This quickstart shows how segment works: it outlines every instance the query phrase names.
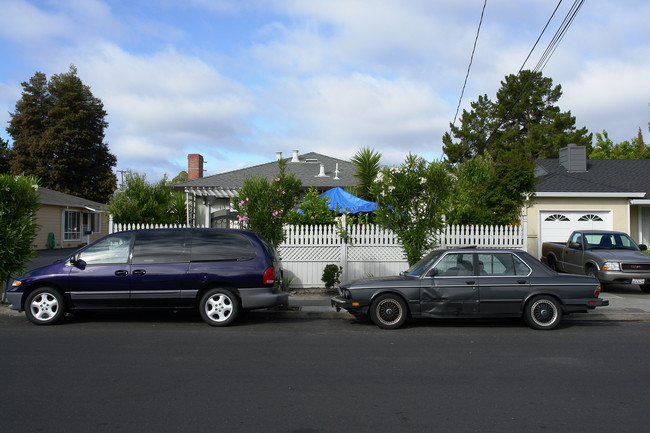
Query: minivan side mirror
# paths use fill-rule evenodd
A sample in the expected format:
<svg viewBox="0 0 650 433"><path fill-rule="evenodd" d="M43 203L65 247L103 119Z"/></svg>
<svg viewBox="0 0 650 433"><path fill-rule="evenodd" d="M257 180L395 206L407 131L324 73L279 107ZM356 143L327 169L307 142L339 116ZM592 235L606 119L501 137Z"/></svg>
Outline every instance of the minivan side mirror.
<svg viewBox="0 0 650 433"><path fill-rule="evenodd" d="M84 269L86 268L87 263L83 260L76 257L73 257L70 262L72 265L83 270Z"/></svg>

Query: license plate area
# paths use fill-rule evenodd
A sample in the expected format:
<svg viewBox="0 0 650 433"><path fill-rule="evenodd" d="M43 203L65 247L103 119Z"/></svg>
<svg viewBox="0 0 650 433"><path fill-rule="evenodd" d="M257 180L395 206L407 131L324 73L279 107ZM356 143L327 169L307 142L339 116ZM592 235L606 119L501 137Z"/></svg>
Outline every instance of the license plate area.
<svg viewBox="0 0 650 433"><path fill-rule="evenodd" d="M632 284L642 285L645 284L645 279L632 279Z"/></svg>

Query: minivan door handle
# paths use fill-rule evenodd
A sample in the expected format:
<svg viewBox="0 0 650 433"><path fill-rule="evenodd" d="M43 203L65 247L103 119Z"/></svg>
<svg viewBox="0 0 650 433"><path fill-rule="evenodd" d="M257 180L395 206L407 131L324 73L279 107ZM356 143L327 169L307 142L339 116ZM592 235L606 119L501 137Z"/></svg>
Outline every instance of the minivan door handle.
<svg viewBox="0 0 650 433"><path fill-rule="evenodd" d="M128 275L128 271L124 270L117 270L116 272L115 270L115 275L119 277L126 276Z"/></svg>
<svg viewBox="0 0 650 433"><path fill-rule="evenodd" d="M142 269L140 269L132 271L132 275L137 276L141 276L146 274L146 270Z"/></svg>

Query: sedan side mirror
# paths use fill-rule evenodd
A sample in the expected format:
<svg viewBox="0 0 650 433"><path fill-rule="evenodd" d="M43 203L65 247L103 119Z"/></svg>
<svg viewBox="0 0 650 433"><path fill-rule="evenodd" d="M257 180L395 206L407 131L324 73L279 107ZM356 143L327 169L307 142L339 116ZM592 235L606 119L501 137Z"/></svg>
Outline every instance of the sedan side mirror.
<svg viewBox="0 0 650 433"><path fill-rule="evenodd" d="M648 249L648 246L645 244L639 244L638 246L640 250L644 251Z"/></svg>

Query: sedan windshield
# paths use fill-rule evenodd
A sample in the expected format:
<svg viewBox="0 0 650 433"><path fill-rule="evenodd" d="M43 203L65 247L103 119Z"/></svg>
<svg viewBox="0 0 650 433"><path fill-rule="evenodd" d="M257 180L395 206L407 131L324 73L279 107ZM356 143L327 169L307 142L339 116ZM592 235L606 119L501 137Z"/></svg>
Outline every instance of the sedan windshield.
<svg viewBox="0 0 650 433"><path fill-rule="evenodd" d="M431 267L437 260L444 251L433 251L428 254L404 272L404 275L411 277L422 277L424 273L428 271Z"/></svg>

